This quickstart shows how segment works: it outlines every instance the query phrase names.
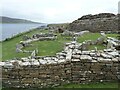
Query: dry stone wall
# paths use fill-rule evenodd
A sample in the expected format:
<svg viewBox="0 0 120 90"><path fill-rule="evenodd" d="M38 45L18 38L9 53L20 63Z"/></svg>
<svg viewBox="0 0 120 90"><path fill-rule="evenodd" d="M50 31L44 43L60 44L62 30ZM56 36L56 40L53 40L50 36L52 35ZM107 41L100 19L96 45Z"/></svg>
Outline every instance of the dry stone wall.
<svg viewBox="0 0 120 90"><path fill-rule="evenodd" d="M82 83L99 82L117 81L120 77L119 75L120 73L118 69L118 62L90 62L85 60L83 61L74 61L57 64L52 64L36 66L25 66L18 68L2 68L2 75L3 73L2 81L3 87L15 87L20 88L18 87L26 88L30 87L33 88L54 87L60 85L66 84L69 83L78 83L76 84Z"/></svg>
<svg viewBox="0 0 120 90"><path fill-rule="evenodd" d="M56 56L51 56L41 57L39 56L35 58L21 58L21 60L12 60L5 62L0 62L0 66L2 66L2 83L3 87L7 87L26 88L34 88L53 87L69 83L75 83L79 84L95 82L103 82L118 81L120 78L119 62L119 51L108 49L103 50L105 51L94 51L96 50L88 51L83 51L79 50L80 44L74 41L75 42L67 43L65 49L65 50L61 52L56 54Z"/></svg>

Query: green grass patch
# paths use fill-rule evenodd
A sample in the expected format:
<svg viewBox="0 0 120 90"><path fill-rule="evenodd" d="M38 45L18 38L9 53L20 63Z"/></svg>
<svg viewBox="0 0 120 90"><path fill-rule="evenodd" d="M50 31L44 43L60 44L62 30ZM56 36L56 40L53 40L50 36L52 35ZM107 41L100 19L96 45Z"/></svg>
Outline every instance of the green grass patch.
<svg viewBox="0 0 120 90"><path fill-rule="evenodd" d="M32 46L33 45L32 47L27 47L23 49L28 50L35 50L36 47L39 51L38 55L42 56L46 55L44 56L49 55L54 55L58 52L62 51L64 44L62 42L56 41L41 41L37 42L33 42Z"/></svg>
<svg viewBox="0 0 120 90"><path fill-rule="evenodd" d="M78 42L82 43L83 41L88 40L98 40L96 39L102 36L98 33L87 33L79 37L78 38Z"/></svg>
<svg viewBox="0 0 120 90"><path fill-rule="evenodd" d="M61 86L57 87L60 88L118 88L118 83L114 83L106 82L107 83L103 82L105 83L99 83L85 84L68 84Z"/></svg>
<svg viewBox="0 0 120 90"><path fill-rule="evenodd" d="M57 52L61 52L64 48L63 48L65 44L66 43L72 41L69 39L65 39L67 38L71 38L69 37L61 37L61 35L60 34L56 34L58 35L58 39L53 41L43 41L33 42L32 45L34 46L30 47L23 48L26 50L35 50L36 47L39 51L38 55L43 56L55 55Z"/></svg>
<svg viewBox="0 0 120 90"><path fill-rule="evenodd" d="M95 50L95 47L97 47L97 50L102 50L106 48L105 46L101 44L102 45L93 45L89 46L89 50Z"/></svg>
<svg viewBox="0 0 120 90"><path fill-rule="evenodd" d="M118 38L119 34L107 34L106 33L107 37L111 37Z"/></svg>

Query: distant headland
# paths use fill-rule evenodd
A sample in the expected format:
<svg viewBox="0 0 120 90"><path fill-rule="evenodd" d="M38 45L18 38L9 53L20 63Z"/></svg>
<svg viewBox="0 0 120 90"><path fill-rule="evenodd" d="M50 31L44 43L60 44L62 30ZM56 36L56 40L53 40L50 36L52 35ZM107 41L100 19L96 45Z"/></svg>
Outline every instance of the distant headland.
<svg viewBox="0 0 120 90"><path fill-rule="evenodd" d="M0 16L0 20L1 18L0 23L30 23L34 24L32 23L37 24L43 24L39 22L30 21L32 20L21 19L8 17L4 16Z"/></svg>

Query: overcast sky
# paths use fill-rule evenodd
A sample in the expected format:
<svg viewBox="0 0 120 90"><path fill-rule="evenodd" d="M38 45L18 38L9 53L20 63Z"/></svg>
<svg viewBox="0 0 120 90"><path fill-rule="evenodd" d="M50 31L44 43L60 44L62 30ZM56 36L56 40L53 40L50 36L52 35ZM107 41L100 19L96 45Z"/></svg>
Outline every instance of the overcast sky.
<svg viewBox="0 0 120 90"><path fill-rule="evenodd" d="M47 23L62 23L71 22L79 18L83 15L90 14L107 13L113 13L117 14L118 12L118 4L119 0L2 0L2 6L0 6L0 11L2 11L2 13L0 13L0 16L8 16L10 17L21 18L36 21Z"/></svg>

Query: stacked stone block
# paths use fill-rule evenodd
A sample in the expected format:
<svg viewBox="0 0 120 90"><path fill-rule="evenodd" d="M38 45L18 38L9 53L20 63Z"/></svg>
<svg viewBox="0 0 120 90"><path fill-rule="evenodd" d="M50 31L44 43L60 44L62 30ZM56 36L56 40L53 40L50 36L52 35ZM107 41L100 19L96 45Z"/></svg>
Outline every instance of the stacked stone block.
<svg viewBox="0 0 120 90"><path fill-rule="evenodd" d="M118 81L120 78L119 62L119 51L113 50L112 52L111 49L106 49L102 51L94 51L96 50L88 51L83 51L79 50L79 47L82 45L75 42L71 42L73 43L67 43L66 46L65 50L60 53L57 53L56 56L47 56L41 57L39 56L35 58L21 58L21 60L13 60L5 62L0 62L0 66L2 66L2 83L3 87L7 87L24 88L36 88L53 87L70 83L82 84L86 84L94 82L98 83L99 82L105 82Z"/></svg>

